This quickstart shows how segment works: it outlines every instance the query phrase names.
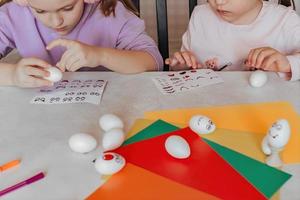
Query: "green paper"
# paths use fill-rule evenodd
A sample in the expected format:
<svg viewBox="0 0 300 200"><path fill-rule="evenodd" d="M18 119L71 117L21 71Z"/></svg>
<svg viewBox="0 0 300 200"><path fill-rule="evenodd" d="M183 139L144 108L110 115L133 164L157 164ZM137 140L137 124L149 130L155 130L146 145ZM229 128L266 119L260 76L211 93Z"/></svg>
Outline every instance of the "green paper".
<svg viewBox="0 0 300 200"><path fill-rule="evenodd" d="M149 126L145 129L141 131L133 136L129 138L124 142L122 146L123 146L140 141L152 138L164 134L178 130L179 128L171 124L165 122L161 120L159 120Z"/></svg>
<svg viewBox="0 0 300 200"><path fill-rule="evenodd" d="M254 186L263 194L268 198L271 198L276 192L291 176L291 175L272 167L251 158L207 139L203 138L206 143L212 148L224 159L236 170ZM158 120L146 128L125 141L123 146L165 134L171 132L178 130L179 128L162 120Z"/></svg>

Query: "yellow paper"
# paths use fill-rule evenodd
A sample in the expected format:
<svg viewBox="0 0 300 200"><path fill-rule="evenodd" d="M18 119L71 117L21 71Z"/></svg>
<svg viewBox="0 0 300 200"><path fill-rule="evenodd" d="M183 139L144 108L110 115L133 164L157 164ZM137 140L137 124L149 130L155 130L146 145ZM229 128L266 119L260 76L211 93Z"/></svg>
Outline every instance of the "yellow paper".
<svg viewBox="0 0 300 200"><path fill-rule="evenodd" d="M274 102L270 103L247 104L239 105L235 105L211 107L195 108L184 109L166 110L150 112L145 112L145 118L153 120L161 119L171 123L188 125L189 120L193 115L200 114L210 117L214 121L218 128L223 129L236 130L256 133L262 137L265 135L272 124L279 119L283 118L289 121L291 128L291 138L289 142L282 152L282 158L284 162L288 164L293 163L300 163L300 120L292 105L287 102Z"/></svg>

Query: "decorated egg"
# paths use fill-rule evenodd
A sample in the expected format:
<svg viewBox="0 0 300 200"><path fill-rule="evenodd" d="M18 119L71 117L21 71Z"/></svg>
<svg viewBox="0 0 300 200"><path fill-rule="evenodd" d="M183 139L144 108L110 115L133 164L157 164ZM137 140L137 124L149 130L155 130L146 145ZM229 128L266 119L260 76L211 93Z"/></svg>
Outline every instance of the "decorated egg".
<svg viewBox="0 0 300 200"><path fill-rule="evenodd" d="M104 135L102 141L102 146L104 151L108 151L113 150L121 146L125 139L125 135L122 129L114 128L116 129L112 129L104 133Z"/></svg>
<svg viewBox="0 0 300 200"><path fill-rule="evenodd" d="M288 142L290 137L290 127L288 121L284 119L281 119L272 124L271 128L269 129L267 137L268 143L271 147L280 148L284 147Z"/></svg>
<svg viewBox="0 0 300 200"><path fill-rule="evenodd" d="M165 142L165 148L168 153L169 154L173 157L180 159L184 159L189 157L191 153L190 147L188 143L183 137L176 135L172 135L167 138Z"/></svg>
<svg viewBox="0 0 300 200"><path fill-rule="evenodd" d="M123 129L124 127L123 121L117 116L113 114L106 114L102 116L99 120L99 124L101 128L105 131L109 131L111 129L117 129L115 128Z"/></svg>
<svg viewBox="0 0 300 200"><path fill-rule="evenodd" d="M261 87L266 84L267 80L268 80L267 73L263 71L259 70L257 70L253 72L252 73L250 76L249 80L250 84L253 87L257 87L255 88Z"/></svg>
<svg viewBox="0 0 300 200"><path fill-rule="evenodd" d="M61 80L63 76L62 71L55 67L52 67L44 69L46 70L51 74L47 77L45 77L43 78L52 82L57 82Z"/></svg>
<svg viewBox="0 0 300 200"><path fill-rule="evenodd" d="M199 115L195 115L190 119L189 124L190 129L194 131L195 133L200 134L208 134L214 132L216 128L215 124L213 123L211 119L205 116Z"/></svg>
<svg viewBox="0 0 300 200"><path fill-rule="evenodd" d="M97 145L97 141L90 135L83 133L77 133L79 134L74 134L74 135L70 137L69 141L69 145L72 150L73 151L79 153L86 153L90 152L95 149Z"/></svg>
<svg viewBox="0 0 300 200"><path fill-rule="evenodd" d="M124 158L120 155L116 153L112 153L108 152L110 153L105 153L95 160L95 167L98 172L103 175L112 175L118 172L125 166L126 162Z"/></svg>

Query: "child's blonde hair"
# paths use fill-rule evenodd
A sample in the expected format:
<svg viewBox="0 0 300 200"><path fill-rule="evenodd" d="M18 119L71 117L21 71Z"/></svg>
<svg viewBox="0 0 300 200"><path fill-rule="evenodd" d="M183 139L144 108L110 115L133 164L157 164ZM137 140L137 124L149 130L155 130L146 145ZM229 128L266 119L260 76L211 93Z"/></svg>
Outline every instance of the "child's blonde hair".
<svg viewBox="0 0 300 200"><path fill-rule="evenodd" d="M111 15L111 14L115 15L115 8L117 4L118 1L122 2L126 8L138 16L139 16L139 14L136 8L132 2L131 0L101 0L101 6L100 8L104 15L107 16ZM0 6L11 1L13 0L0 0Z"/></svg>

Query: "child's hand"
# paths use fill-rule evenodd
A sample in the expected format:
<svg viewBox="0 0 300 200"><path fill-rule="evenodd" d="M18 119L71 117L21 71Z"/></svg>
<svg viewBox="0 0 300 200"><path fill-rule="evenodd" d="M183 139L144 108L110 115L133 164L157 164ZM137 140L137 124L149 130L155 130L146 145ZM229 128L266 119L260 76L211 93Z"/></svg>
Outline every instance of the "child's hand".
<svg viewBox="0 0 300 200"><path fill-rule="evenodd" d="M26 0L13 0L13 2L22 6L27 6L28 5L28 1Z"/></svg>
<svg viewBox="0 0 300 200"><path fill-rule="evenodd" d="M52 41L47 47L48 51L55 47L60 46L64 47L67 49L66 50L62 56L61 60L55 65L63 71L67 70L70 71L76 71L81 68L84 67L95 67L99 66L99 58L101 57L99 54L99 48L81 43L81 42L64 39L59 39Z"/></svg>
<svg viewBox="0 0 300 200"><path fill-rule="evenodd" d="M18 62L15 67L15 71L13 75L13 81L16 86L29 88L47 86L51 86L54 84L53 83L49 81L42 78L43 77L47 77L50 75L48 71L44 70L46 68L51 67L51 65L42 60L35 58L24 58Z"/></svg>
<svg viewBox="0 0 300 200"><path fill-rule="evenodd" d="M291 72L291 67L287 57L275 49L268 47L262 47L264 48L259 48L251 50L248 56L246 63L245 63L247 67L252 68L261 69L266 71L285 72Z"/></svg>
<svg viewBox="0 0 300 200"><path fill-rule="evenodd" d="M165 60L165 64L169 65L172 70L181 70L189 68L195 69L200 68L202 68L202 66L197 60L193 53L188 51L183 51L185 52L178 52L174 53L173 57L171 57Z"/></svg>

